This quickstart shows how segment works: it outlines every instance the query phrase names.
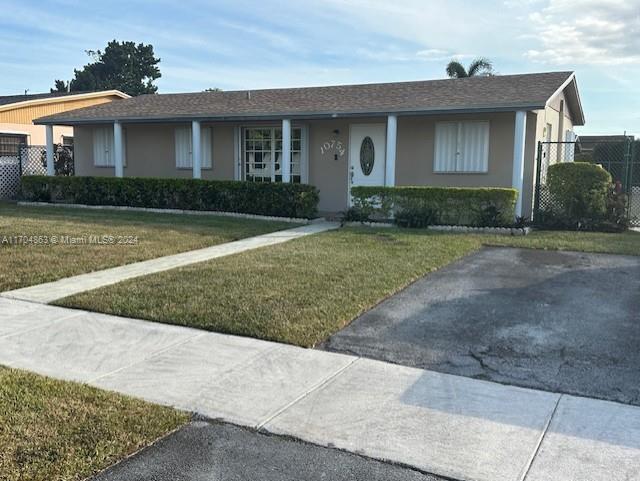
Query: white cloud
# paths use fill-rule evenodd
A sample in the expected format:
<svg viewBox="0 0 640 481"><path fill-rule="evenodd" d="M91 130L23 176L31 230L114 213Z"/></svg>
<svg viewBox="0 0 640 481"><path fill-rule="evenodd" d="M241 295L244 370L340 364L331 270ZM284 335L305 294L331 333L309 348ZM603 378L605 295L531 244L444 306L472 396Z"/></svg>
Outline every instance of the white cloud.
<svg viewBox="0 0 640 481"><path fill-rule="evenodd" d="M527 51L526 55L529 59L539 62L561 65L640 65L640 0L551 0L546 7L529 15L529 19L538 39L538 46Z"/></svg>

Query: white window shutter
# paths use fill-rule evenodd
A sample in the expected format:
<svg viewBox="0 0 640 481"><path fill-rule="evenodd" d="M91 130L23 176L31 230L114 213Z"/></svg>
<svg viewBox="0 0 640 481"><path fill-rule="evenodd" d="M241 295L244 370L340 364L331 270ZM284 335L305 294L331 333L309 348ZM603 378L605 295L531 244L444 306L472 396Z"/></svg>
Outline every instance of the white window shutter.
<svg viewBox="0 0 640 481"><path fill-rule="evenodd" d="M192 143L191 134L191 127L175 127L175 148L176 168L192 168L192 156L191 147Z"/></svg>
<svg viewBox="0 0 640 481"><path fill-rule="evenodd" d="M201 150L202 168L212 168L213 152L213 129L210 127L206 127L201 130Z"/></svg>
<svg viewBox="0 0 640 481"><path fill-rule="evenodd" d="M457 171L464 172L471 172L480 173L488 171L489 139L489 122L461 122L461 144L458 151L460 152Z"/></svg>
<svg viewBox="0 0 640 481"><path fill-rule="evenodd" d="M104 134L102 128L94 128L93 133L93 153L94 165L99 166L103 165L104 161L104 153L105 149L104 142Z"/></svg>
<svg viewBox="0 0 640 481"><path fill-rule="evenodd" d="M110 127L96 127L93 131L93 149L94 165L106 167L114 166L114 159L113 154L114 146L113 129Z"/></svg>
<svg viewBox="0 0 640 481"><path fill-rule="evenodd" d="M435 128L435 143L434 164L433 168L434 172L452 172L456 171L457 144L458 142L458 122L437 122Z"/></svg>

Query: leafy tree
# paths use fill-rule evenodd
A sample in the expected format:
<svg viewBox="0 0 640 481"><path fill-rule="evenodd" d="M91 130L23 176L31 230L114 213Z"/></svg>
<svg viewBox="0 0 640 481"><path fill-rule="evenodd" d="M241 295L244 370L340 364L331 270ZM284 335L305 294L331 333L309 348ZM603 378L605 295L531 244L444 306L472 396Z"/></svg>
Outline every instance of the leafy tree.
<svg viewBox="0 0 640 481"><path fill-rule="evenodd" d="M490 76L494 74L492 62L486 58L481 57L473 60L467 69L457 60L450 61L446 68L447 75L451 78L463 78L477 76Z"/></svg>
<svg viewBox="0 0 640 481"><path fill-rule="evenodd" d="M117 89L133 96L157 92L157 86L152 83L162 76L157 65L160 61L154 54L152 45L137 44L129 41L119 42L115 40L109 42L104 50L90 50L84 51L94 60L80 69L74 69L74 78L68 83L61 80L55 80L55 86L50 92L62 92L95 91Z"/></svg>
<svg viewBox="0 0 640 481"><path fill-rule="evenodd" d="M55 84L54 88L50 89L51 93L59 93L68 92L69 90L69 82L66 82L62 80L55 80Z"/></svg>

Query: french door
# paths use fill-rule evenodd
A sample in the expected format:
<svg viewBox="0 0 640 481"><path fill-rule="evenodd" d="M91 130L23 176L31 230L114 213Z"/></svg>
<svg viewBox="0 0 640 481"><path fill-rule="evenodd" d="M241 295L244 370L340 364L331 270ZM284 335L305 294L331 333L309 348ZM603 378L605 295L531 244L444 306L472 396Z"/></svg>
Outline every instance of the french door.
<svg viewBox="0 0 640 481"><path fill-rule="evenodd" d="M282 171L281 167L282 157L282 129L278 127L252 127L243 129L244 179L248 181L263 182L282 182ZM291 183L301 183L302 137L302 128L291 128Z"/></svg>

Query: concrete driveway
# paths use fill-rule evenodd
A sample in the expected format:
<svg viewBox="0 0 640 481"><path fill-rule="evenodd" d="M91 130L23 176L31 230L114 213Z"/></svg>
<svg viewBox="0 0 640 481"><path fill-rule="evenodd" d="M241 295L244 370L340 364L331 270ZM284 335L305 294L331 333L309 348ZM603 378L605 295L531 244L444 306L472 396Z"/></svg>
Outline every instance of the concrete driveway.
<svg viewBox="0 0 640 481"><path fill-rule="evenodd" d="M420 280L361 316L326 342L323 348L447 373L558 392L581 395L640 405L640 257L504 248L485 248L480 251Z"/></svg>

